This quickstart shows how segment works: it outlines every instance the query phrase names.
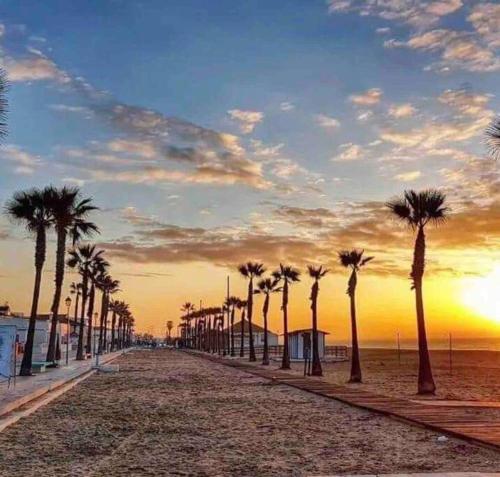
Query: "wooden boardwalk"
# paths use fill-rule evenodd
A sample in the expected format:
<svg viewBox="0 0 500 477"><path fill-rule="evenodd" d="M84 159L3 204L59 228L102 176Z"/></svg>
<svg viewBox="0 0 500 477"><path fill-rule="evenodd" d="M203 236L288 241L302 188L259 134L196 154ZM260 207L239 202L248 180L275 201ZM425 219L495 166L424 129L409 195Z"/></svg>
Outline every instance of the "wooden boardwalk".
<svg viewBox="0 0 500 477"><path fill-rule="evenodd" d="M265 378L303 390L352 405L361 408L379 413L446 434L485 445L500 450L500 419L495 420L490 417L480 416L476 409L439 406L416 403L409 400L379 395L371 392L349 388L331 383L319 378L304 377L279 370L262 367L199 352L190 352L191 354Z"/></svg>

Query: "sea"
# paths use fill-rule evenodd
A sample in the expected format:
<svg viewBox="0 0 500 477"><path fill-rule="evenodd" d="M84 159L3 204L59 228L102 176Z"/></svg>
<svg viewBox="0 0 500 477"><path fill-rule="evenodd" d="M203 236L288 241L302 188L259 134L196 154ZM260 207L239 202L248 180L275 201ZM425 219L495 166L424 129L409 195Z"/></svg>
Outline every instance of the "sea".
<svg viewBox="0 0 500 477"><path fill-rule="evenodd" d="M500 337L482 337L474 338L454 337L451 335L451 348L455 350L475 350L496 351L500 352ZM360 348L394 349L398 349L398 341L396 336L393 340L360 340ZM435 350L446 350L450 349L450 336L440 338L432 338L428 340L429 348ZM401 349L413 350L417 350L417 342L416 338L412 339L404 339L402 336L399 341ZM340 342L338 339L335 343L327 341L327 345L342 345L351 346L349 341Z"/></svg>

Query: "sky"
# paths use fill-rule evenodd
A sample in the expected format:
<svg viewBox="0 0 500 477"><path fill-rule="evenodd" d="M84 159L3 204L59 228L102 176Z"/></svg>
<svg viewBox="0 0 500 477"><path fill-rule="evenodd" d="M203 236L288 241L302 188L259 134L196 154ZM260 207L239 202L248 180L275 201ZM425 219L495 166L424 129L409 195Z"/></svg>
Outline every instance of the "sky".
<svg viewBox="0 0 500 477"><path fill-rule="evenodd" d="M111 274L122 282L119 298L130 302L139 331L164 334L166 320L178 320L183 301L217 307L225 297L226 276L230 276L231 294L245 296L246 284L235 268L244 261L263 261L269 273L282 262L302 269L302 279L290 290L290 328L310 326L308 264L324 264L330 271L320 284L319 326L331 333L329 341L341 343L349 339L348 271L338 266L337 251L358 248L375 257L360 274L357 299L360 341L392 340L398 332L407 340L415 337L414 299L409 279L414 234L391 218L384 203L408 189L438 188L446 193L451 217L441 228L429 228L425 293L428 330L432 341L452 333L459 338L500 337L500 302L495 289L500 273L500 165L485 154L484 130L500 108L500 4L470 0L313 0L233 1L174 0L4 1L0 21L0 61L9 78L9 134L0 149L0 200L3 204L17 190L49 184L77 186L101 208L93 217L102 231L95 239L112 263ZM29 310L33 277L33 240L4 215L0 219L0 297L18 311ZM54 236L50 237L40 311L49 309L53 283ZM283 331L278 296L272 296L270 323L273 330ZM261 323L260 298L256 298L255 322ZM68 271L66 285L78 278Z"/></svg>

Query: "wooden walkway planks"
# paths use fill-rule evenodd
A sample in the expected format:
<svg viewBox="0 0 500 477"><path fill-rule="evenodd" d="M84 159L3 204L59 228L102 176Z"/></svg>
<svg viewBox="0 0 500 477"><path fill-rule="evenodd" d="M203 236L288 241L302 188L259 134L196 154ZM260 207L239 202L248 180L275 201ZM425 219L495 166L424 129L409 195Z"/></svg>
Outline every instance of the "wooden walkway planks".
<svg viewBox="0 0 500 477"><path fill-rule="evenodd" d="M313 377L306 378L279 370L262 367L203 353L188 351L189 353L224 365L243 370L248 373L329 398L335 399L344 403L399 419L443 433L492 447L500 451L500 420L493 420L489 417L480 416L468 409L454 407L434 406L403 399L379 395L366 391L353 389L327 382L321 378Z"/></svg>

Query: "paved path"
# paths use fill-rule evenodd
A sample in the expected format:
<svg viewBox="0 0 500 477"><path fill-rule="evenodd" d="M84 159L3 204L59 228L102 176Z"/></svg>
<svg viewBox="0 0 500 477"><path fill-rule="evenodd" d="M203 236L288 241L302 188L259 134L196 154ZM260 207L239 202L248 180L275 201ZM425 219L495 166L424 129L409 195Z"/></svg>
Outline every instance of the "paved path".
<svg viewBox="0 0 500 477"><path fill-rule="evenodd" d="M95 365L95 359L90 360L80 361L72 360L68 366L63 366L53 369L49 369L45 372L28 377L17 376L14 387L14 380L12 380L10 388L4 382L0 387L0 417L15 410L31 401L40 397L49 392L54 390L71 381L91 371L93 365ZM100 364L103 364L119 356L122 351L112 353L100 356Z"/></svg>
<svg viewBox="0 0 500 477"><path fill-rule="evenodd" d="M219 363L246 371L246 372L297 388L340 401L361 408L404 420L433 430L478 443L500 449L500 420L491 418L491 416L481 416L468 409L453 407L439 407L408 400L379 395L371 392L353 389L327 382L320 378L304 377L273 369L194 351L189 352Z"/></svg>

